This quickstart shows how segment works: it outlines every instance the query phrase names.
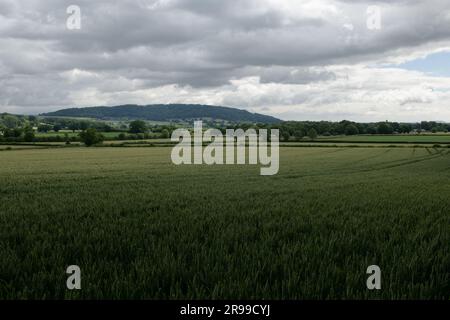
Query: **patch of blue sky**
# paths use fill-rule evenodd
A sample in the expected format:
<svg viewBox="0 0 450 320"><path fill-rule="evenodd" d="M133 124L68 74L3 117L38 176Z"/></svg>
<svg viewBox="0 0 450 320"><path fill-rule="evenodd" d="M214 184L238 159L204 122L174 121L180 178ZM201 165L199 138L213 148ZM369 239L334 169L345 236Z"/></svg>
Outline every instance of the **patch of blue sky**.
<svg viewBox="0 0 450 320"><path fill-rule="evenodd" d="M432 76L445 77L450 77L450 52L439 52L437 53L431 54L425 57L409 61L401 64L387 66L390 67L394 67L409 70L415 71L419 71Z"/></svg>

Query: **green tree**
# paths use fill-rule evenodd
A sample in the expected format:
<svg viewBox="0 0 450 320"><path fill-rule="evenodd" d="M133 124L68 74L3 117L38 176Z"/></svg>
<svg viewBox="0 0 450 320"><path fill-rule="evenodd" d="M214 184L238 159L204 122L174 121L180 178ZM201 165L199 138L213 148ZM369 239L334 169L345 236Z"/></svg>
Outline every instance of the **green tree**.
<svg viewBox="0 0 450 320"><path fill-rule="evenodd" d="M129 126L129 132L132 133L145 133L146 129L147 131L147 126L145 122L141 120L134 120L136 121L132 121Z"/></svg>
<svg viewBox="0 0 450 320"><path fill-rule="evenodd" d="M380 123L377 130L379 134L392 134L393 132L393 128L387 123Z"/></svg>
<svg viewBox="0 0 450 320"><path fill-rule="evenodd" d="M377 134L377 128L373 125L369 125L367 128L366 132L369 134Z"/></svg>
<svg viewBox="0 0 450 320"><path fill-rule="evenodd" d="M76 122L71 122L68 127L68 128L74 132L79 129L79 124Z"/></svg>
<svg viewBox="0 0 450 320"><path fill-rule="evenodd" d="M17 138L21 137L23 133L23 129L21 128L15 128L11 131L13 131L13 135L16 139Z"/></svg>
<svg viewBox="0 0 450 320"><path fill-rule="evenodd" d="M411 126L412 125L406 124L401 124L399 128L399 132L402 133L410 133L412 129Z"/></svg>
<svg viewBox="0 0 450 320"><path fill-rule="evenodd" d="M303 140L302 139L304 136L304 132L301 130L297 130L294 132L294 136L297 141Z"/></svg>
<svg viewBox="0 0 450 320"><path fill-rule="evenodd" d="M317 131L313 128L312 128L308 130L308 136L311 140L315 140L316 139L318 134L317 135Z"/></svg>
<svg viewBox="0 0 450 320"><path fill-rule="evenodd" d="M29 115L28 118L29 121L34 123L35 122L37 121L37 117L33 115Z"/></svg>
<svg viewBox="0 0 450 320"><path fill-rule="evenodd" d="M38 126L38 130L39 132L43 132L45 133L51 130L53 128L50 125L46 124L42 124Z"/></svg>
<svg viewBox="0 0 450 320"><path fill-rule="evenodd" d="M79 123L79 127L81 131L82 130L84 131L88 129L90 124L88 123L89 122L83 121Z"/></svg>
<svg viewBox="0 0 450 320"><path fill-rule="evenodd" d="M161 138L166 139L170 137L170 134L168 130L167 129L163 129L161 132Z"/></svg>
<svg viewBox="0 0 450 320"><path fill-rule="evenodd" d="M3 137L6 138L14 137L13 136L13 130L8 128L2 128Z"/></svg>
<svg viewBox="0 0 450 320"><path fill-rule="evenodd" d="M103 135L97 132L97 130L93 128L89 128L86 130L81 132L79 135L84 144L88 147L102 142L104 139Z"/></svg>
<svg viewBox="0 0 450 320"><path fill-rule="evenodd" d="M70 143L70 139L68 133L65 133L64 137L66 145L69 145Z"/></svg>
<svg viewBox="0 0 450 320"><path fill-rule="evenodd" d="M350 124L346 126L345 130L345 134L348 135L355 135L359 134L359 131L357 127L353 124Z"/></svg>
<svg viewBox="0 0 450 320"><path fill-rule="evenodd" d="M290 135L289 131L287 130L283 130L282 133L283 141L287 142L288 141L289 141L291 136Z"/></svg>
<svg viewBox="0 0 450 320"><path fill-rule="evenodd" d="M18 118L14 116L10 115L6 115L4 116L3 117L3 122L6 127L12 129L16 128L19 124L20 122Z"/></svg>
<svg viewBox="0 0 450 320"><path fill-rule="evenodd" d="M34 130L29 126L28 126L24 128L24 141L27 142L31 142L33 141L35 137Z"/></svg>

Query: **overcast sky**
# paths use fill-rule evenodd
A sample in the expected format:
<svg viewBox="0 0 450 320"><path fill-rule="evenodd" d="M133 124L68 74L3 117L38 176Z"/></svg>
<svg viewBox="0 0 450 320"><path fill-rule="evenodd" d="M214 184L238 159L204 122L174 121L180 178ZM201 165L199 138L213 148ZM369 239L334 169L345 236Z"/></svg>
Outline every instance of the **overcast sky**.
<svg viewBox="0 0 450 320"><path fill-rule="evenodd" d="M271 115L287 120L415 121L420 120L450 121L450 0L392 0L388 1L342 0L122 0L109 1L21 0L0 0L0 112L32 114L69 107L124 104L195 103L230 106ZM72 29L75 16L66 12L69 5L77 5L81 10L81 29Z"/></svg>

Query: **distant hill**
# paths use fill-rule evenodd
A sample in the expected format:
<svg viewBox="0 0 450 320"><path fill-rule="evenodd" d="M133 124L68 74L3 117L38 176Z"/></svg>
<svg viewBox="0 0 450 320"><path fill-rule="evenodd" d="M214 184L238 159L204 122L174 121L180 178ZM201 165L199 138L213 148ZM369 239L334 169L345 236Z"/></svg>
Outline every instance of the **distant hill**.
<svg viewBox="0 0 450 320"><path fill-rule="evenodd" d="M270 116L254 113L239 109L217 106L182 104L173 104L163 105L148 105L144 106L134 105L124 105L109 107L104 106L81 108L72 108L41 114L41 116L93 118L97 119L110 120L128 119L130 120L137 119L153 121L175 121L180 120L185 121L197 119L204 119L223 120L231 122L271 123L277 123L282 121Z"/></svg>

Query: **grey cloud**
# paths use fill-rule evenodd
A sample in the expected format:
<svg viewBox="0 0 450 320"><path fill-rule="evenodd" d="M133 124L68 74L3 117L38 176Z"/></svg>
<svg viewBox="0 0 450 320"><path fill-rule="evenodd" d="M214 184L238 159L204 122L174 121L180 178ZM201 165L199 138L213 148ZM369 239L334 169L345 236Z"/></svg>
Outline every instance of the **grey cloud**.
<svg viewBox="0 0 450 320"><path fill-rule="evenodd" d="M336 80L336 75L332 72L328 71L322 68L299 68L277 67L271 67L263 70L260 75L260 79L261 83L271 83L294 84L305 84L318 81Z"/></svg>
<svg viewBox="0 0 450 320"><path fill-rule="evenodd" d="M337 80L336 75L326 66L340 64L365 64L426 45L436 49L441 43L450 43L450 4L444 0L420 1L366 1L332 0L310 1L236 0L166 0L76 1L82 11L82 30L72 31L65 28L67 6L74 3L70 0L3 0L0 4L0 81L2 85L0 107L15 106L19 107L68 105L77 103L71 93L85 90L105 94L120 90L130 92L173 84L183 87L221 91L234 80L249 77L258 77L261 84L298 85ZM228 95L224 103L249 105L279 103L288 105L318 99L300 94L280 99L267 94L246 102ZM382 7L382 29L377 32L366 29L366 8L374 4ZM75 69L94 75L81 74L75 81L62 76ZM349 24L353 25L353 31L343 27Z"/></svg>

